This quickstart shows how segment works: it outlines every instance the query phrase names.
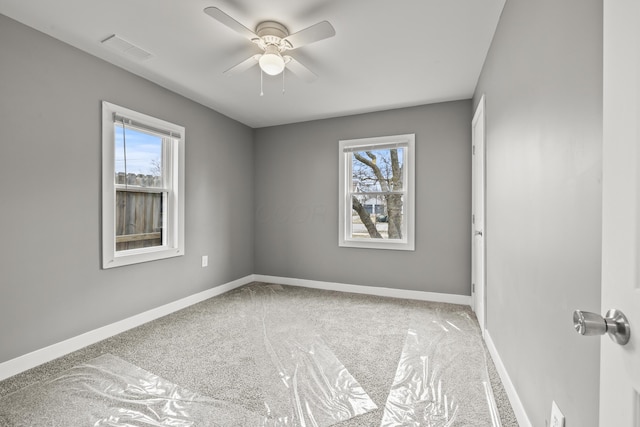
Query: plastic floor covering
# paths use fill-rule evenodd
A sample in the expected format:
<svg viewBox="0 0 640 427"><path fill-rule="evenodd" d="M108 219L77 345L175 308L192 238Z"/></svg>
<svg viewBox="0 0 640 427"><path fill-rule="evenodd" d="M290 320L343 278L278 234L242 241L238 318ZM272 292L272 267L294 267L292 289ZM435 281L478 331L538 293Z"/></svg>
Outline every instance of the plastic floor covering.
<svg viewBox="0 0 640 427"><path fill-rule="evenodd" d="M255 382L263 397L262 410L190 391L112 354L104 354L68 369L50 378L32 384L0 398L0 426L52 426L274 426L324 427L340 423L378 408L367 392L341 362L316 330L312 321L284 300L281 286L260 284L243 288L239 294L243 304L239 305L234 313L246 322L246 340L252 347L247 350L256 364ZM393 382L384 405L380 426L433 427L456 426L501 426L488 375L484 349L474 320L465 312L436 312L410 321Z"/></svg>

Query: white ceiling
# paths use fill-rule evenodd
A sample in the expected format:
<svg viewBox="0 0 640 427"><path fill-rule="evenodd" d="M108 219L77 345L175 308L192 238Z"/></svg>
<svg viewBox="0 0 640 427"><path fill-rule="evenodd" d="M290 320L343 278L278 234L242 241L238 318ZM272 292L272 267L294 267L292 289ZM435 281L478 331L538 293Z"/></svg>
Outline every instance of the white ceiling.
<svg viewBox="0 0 640 427"><path fill-rule="evenodd" d="M446 101L471 98L505 0L295 0L0 0L1 13L209 107L254 128ZM335 27L336 36L293 50L288 53L320 76L314 83L306 83L290 73L285 75L285 95L282 94L282 76L264 76L264 96L260 96L260 74L258 66L234 76L222 75L223 71L260 51L257 46L204 13L203 8L216 6L252 30L260 21L271 20L282 22L292 34L325 19ZM131 58L102 45L101 41L113 33L154 55L142 61Z"/></svg>

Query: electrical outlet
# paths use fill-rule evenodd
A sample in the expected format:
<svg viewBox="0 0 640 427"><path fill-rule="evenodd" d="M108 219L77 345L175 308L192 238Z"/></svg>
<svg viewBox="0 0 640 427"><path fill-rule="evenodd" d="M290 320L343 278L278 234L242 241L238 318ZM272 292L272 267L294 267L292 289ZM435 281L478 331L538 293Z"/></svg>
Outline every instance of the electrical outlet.
<svg viewBox="0 0 640 427"><path fill-rule="evenodd" d="M550 420L549 427L564 427L565 425L565 418L564 416L557 405L555 401L552 401L551 415Z"/></svg>
<svg viewBox="0 0 640 427"><path fill-rule="evenodd" d="M209 256L205 255L203 256L202 257L202 267L207 267L208 265L208 257Z"/></svg>

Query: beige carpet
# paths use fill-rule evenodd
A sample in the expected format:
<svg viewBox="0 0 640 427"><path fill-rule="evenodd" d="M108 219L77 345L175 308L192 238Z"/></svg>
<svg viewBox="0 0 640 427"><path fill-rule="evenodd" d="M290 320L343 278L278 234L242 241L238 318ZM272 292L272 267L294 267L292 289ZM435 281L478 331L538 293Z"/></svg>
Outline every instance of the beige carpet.
<svg viewBox="0 0 640 427"><path fill-rule="evenodd" d="M0 425L16 426L21 413L38 412L55 411L71 399L63 387L52 392L47 384L62 384L50 379L68 378L74 367L112 356L116 367L157 376L164 382L197 396L201 405L212 405L199 413L210 414L223 409L225 417L233 418L232 410L237 410L244 422L198 421L197 425L242 425L260 420L260 425L415 426L496 425L483 382L489 383L502 426L518 426L489 356L484 349L475 317L468 307L317 290L295 287L254 283L180 311L0 382ZM134 375L127 371L127 376L116 376L120 382ZM66 395L54 399L51 394Z"/></svg>

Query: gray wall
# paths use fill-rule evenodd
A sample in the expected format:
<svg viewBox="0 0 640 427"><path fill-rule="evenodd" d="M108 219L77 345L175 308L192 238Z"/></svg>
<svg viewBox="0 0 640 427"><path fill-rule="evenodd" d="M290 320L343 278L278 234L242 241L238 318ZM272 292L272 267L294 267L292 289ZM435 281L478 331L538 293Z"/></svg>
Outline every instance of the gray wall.
<svg viewBox="0 0 640 427"><path fill-rule="evenodd" d="M253 134L250 128L0 15L0 138L2 149L0 156L0 237L0 358L1 362L206 289L253 273ZM101 99L186 126L186 255L178 258L106 270L100 268ZM201 255L209 255L209 268L201 268Z"/></svg>
<svg viewBox="0 0 640 427"><path fill-rule="evenodd" d="M507 1L474 98L476 104L481 94L486 93L487 145L487 241L488 329L533 425L543 427L550 414L551 402L555 400L567 418L566 426L596 426L598 417L599 352L600 338L578 337L572 327L572 311L577 308L600 312L602 113L602 0L542 1Z"/></svg>
<svg viewBox="0 0 640 427"><path fill-rule="evenodd" d="M470 295L470 263L471 101L467 100L280 126L257 129L255 133L255 183L256 207L255 272L260 274L343 283L465 295ZM348 248L338 247L338 140L399 134L416 133L416 248L415 252Z"/></svg>

